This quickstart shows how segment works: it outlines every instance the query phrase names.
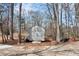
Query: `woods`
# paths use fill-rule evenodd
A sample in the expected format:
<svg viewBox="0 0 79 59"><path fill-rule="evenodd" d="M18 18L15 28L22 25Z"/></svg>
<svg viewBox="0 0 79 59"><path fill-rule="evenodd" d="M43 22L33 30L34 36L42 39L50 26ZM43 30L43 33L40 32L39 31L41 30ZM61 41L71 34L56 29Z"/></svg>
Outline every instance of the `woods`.
<svg viewBox="0 0 79 59"><path fill-rule="evenodd" d="M30 3L29 6L29 10L26 8L28 7L24 7L24 4L20 3L14 4L16 3L1 3L0 6L0 29L1 27L0 31L2 34L1 33L2 38L2 42L4 43L8 41L9 40L14 40L12 41L16 40L14 36L15 36L15 33L17 33L18 37L17 41L19 42L17 43L21 43L21 41L27 39L26 34L27 35L28 34L23 32L29 32L27 31L33 27L33 26L37 25L43 27L45 30L45 38L48 39L48 37L51 37L51 39L57 41L57 42L61 42L62 39L63 41L66 37L66 39L68 38L74 40L72 39L77 39L78 41L79 36L79 32L78 28L79 30L78 24L79 20L78 22L79 14L78 15L79 11L79 7L78 9L79 4L69 3L48 3L36 5L36 6L40 7L40 9L34 10L33 9ZM25 6L27 6L27 4L25 4ZM26 38L22 38L22 37L26 37Z"/></svg>

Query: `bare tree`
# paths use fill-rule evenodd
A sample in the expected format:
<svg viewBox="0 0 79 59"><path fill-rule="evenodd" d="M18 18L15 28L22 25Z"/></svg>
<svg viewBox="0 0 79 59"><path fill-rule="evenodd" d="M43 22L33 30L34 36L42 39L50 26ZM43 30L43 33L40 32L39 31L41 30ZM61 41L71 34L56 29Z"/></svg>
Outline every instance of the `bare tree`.
<svg viewBox="0 0 79 59"><path fill-rule="evenodd" d="M57 4L55 3L55 4L51 4L50 6L52 6L52 9L53 9L54 21L55 22L55 26L56 26L56 40L57 42L60 42L60 28L59 28L59 4ZM52 14L51 14L52 15ZM52 17L52 16L51 16ZM53 20L53 19L52 20Z"/></svg>
<svg viewBox="0 0 79 59"><path fill-rule="evenodd" d="M29 10L29 14L32 22L32 26L39 25L37 26L42 26L43 15L40 15L43 13L39 11L35 11L31 10L30 12Z"/></svg>
<svg viewBox="0 0 79 59"><path fill-rule="evenodd" d="M55 12L56 18L55 18L57 22L56 21L57 30L57 34L56 38L57 42L60 42L60 34L59 23L59 4L54 4Z"/></svg>
<svg viewBox="0 0 79 59"><path fill-rule="evenodd" d="M11 36L11 39L14 40L13 37L13 21L14 9L14 3L11 3L11 34L10 32Z"/></svg>
<svg viewBox="0 0 79 59"><path fill-rule="evenodd" d="M3 33L3 20L2 22L3 16L2 18L4 10L4 5L3 7L1 3L0 6L1 7L0 10L0 24L2 37L2 42L5 43L5 41Z"/></svg>
<svg viewBox="0 0 79 59"><path fill-rule="evenodd" d="M79 33L78 29L78 25L79 21L78 22L79 18L79 7L78 9L79 5L77 2L75 5L74 3L75 11L75 18L76 30L75 29L76 33L76 36L79 36L78 33Z"/></svg>
<svg viewBox="0 0 79 59"><path fill-rule="evenodd" d="M49 29L51 29L47 31L49 31L51 36L53 36L53 39L57 38L56 37L55 33L55 29L53 25L54 25L54 19L52 14L53 14L50 9L50 7L51 5L47 3L47 6L46 4L49 14L50 14L50 18L51 20L49 25ZM52 9L53 9L53 8L52 7Z"/></svg>
<svg viewBox="0 0 79 59"><path fill-rule="evenodd" d="M1 23L0 24L2 36L2 41L4 44L5 41L3 35L3 26L2 19L2 15L0 13L1 17Z"/></svg>
<svg viewBox="0 0 79 59"><path fill-rule="evenodd" d="M21 15L22 7L22 3L20 3L19 8L19 39L18 43L21 43Z"/></svg>

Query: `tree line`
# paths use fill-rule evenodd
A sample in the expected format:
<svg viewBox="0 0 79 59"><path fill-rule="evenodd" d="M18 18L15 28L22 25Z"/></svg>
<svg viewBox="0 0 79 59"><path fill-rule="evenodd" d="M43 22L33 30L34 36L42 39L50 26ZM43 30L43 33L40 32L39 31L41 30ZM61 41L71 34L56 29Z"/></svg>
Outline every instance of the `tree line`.
<svg viewBox="0 0 79 59"><path fill-rule="evenodd" d="M64 38L74 37L78 37L79 36L78 32L79 34L78 28L78 24L79 20L78 22L79 14L79 7L78 9L79 4L75 3L77 4L67 3L51 3L41 4L41 5L46 7L47 8L44 12L31 10L28 11L28 13L27 15L24 10L24 14L25 13L23 17L23 12L22 14L23 10L22 8L23 4L21 3L16 4L14 3L1 3L0 6L0 25L1 31L0 29L3 43L5 43L8 39L8 38L10 34L10 39L13 40L15 40L13 35L15 30L15 27L13 26L16 26L14 23L15 20L15 23L18 18L18 36L19 40L18 38L18 43L21 43L22 37L21 35L23 31L22 30L22 26L25 31L29 28L34 26L35 25L41 26L45 28L46 31L45 32L46 37L50 37L58 42L62 41L60 40ZM19 5L18 10L18 14L16 17L14 13L15 7L16 6ZM46 20L45 21L44 23L44 18L45 19L48 19ZM24 24L23 26L21 25Z"/></svg>

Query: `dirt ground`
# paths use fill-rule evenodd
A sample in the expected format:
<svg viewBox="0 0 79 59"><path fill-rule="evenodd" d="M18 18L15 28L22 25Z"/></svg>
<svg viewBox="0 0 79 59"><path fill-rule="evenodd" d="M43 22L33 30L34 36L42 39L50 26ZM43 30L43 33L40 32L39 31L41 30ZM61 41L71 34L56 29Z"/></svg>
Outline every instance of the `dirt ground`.
<svg viewBox="0 0 79 59"><path fill-rule="evenodd" d="M11 47L2 49L0 49L0 56L78 56L79 54L79 41L75 42L69 43L64 43L56 45L53 45L48 42L39 44L25 43L20 44L22 45L9 45L13 47ZM6 44L3 44L0 46L4 45ZM46 43L47 43L47 44L46 45Z"/></svg>
<svg viewBox="0 0 79 59"><path fill-rule="evenodd" d="M8 43L2 44L0 44L0 51L0 56L79 56L79 41L71 42L62 43L58 44L54 44L54 42L46 42L38 43L34 43L28 42L30 43L26 42L19 45L15 43L17 43L17 40L11 41L13 40L9 40ZM6 45L7 45L12 46L8 48L1 48ZM1 43L2 40L0 36L0 43Z"/></svg>

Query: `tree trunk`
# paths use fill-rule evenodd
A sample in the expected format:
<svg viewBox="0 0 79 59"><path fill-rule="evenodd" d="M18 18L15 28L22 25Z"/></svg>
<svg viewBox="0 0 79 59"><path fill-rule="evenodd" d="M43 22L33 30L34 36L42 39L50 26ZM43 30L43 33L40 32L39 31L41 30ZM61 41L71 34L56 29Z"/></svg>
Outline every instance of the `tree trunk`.
<svg viewBox="0 0 79 59"><path fill-rule="evenodd" d="M57 33L56 40L58 42L60 42L60 33L59 22L59 4L54 4L55 11L56 19L55 17L56 23L56 35Z"/></svg>
<svg viewBox="0 0 79 59"><path fill-rule="evenodd" d="M21 43L21 13L22 7L22 3L20 3L19 10L19 39L18 43Z"/></svg>
<svg viewBox="0 0 79 59"><path fill-rule="evenodd" d="M52 22L50 22L49 29L50 27L49 33L50 31L50 35L52 35L54 40L54 34L55 36L54 32L53 21L52 15L49 7L49 4L47 3L48 12L49 12Z"/></svg>
<svg viewBox="0 0 79 59"><path fill-rule="evenodd" d="M61 6L60 11L61 9L60 14L61 14L60 17L60 21L61 25L60 30L60 35L62 39L64 35L63 34L63 29L62 25L63 27L62 20L62 3Z"/></svg>
<svg viewBox="0 0 79 59"><path fill-rule="evenodd" d="M14 40L13 37L13 21L14 9L14 3L11 3L11 39Z"/></svg>
<svg viewBox="0 0 79 59"><path fill-rule="evenodd" d="M79 20L78 18L79 14L78 16L79 11L78 13L79 7L78 9L79 5L79 4L75 4L74 6L75 8L75 18L76 30L75 28L76 35L74 36L78 37L79 36L78 33L78 24L77 20Z"/></svg>
<svg viewBox="0 0 79 59"><path fill-rule="evenodd" d="M8 41L8 37L9 33L8 35L9 31L9 6L8 9L8 15L7 26L7 33L6 37L7 35L7 39Z"/></svg>
<svg viewBox="0 0 79 59"><path fill-rule="evenodd" d="M3 35L3 27L2 18L2 14L1 16L1 30L2 38L2 42L5 43L5 41Z"/></svg>

